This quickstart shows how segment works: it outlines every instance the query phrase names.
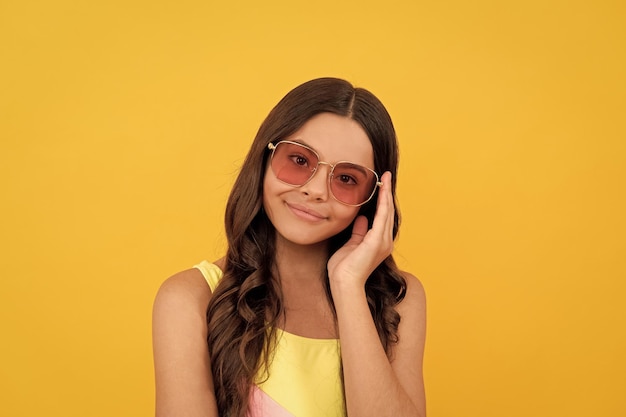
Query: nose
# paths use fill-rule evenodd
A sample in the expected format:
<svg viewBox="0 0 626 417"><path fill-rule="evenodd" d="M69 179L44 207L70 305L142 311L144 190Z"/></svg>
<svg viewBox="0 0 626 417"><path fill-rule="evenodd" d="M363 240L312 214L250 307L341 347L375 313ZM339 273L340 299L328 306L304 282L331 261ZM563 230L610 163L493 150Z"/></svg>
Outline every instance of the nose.
<svg viewBox="0 0 626 417"><path fill-rule="evenodd" d="M311 179L304 185L301 188L302 193L318 201L326 201L328 198L328 178L330 174L331 167L326 163L319 163L316 171Z"/></svg>

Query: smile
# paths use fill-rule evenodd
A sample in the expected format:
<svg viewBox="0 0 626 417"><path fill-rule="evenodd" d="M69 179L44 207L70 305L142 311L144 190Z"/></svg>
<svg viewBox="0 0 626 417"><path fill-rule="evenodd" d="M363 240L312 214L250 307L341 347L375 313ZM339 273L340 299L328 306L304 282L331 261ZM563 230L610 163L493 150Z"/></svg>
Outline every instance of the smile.
<svg viewBox="0 0 626 417"><path fill-rule="evenodd" d="M321 214L304 206L299 205L295 204L286 203L286 205L294 215L304 220L311 222L318 222L323 221L328 219Z"/></svg>

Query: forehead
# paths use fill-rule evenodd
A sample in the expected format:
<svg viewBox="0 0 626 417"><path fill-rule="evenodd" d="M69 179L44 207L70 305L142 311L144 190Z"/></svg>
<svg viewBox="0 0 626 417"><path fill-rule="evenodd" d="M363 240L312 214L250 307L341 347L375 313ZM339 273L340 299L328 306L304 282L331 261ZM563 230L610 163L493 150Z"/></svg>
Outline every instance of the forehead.
<svg viewBox="0 0 626 417"><path fill-rule="evenodd" d="M327 162L350 161L374 169L373 150L371 143L365 131L357 122L352 119L330 113L321 113L311 118L297 131L286 139L302 143L316 150L322 160Z"/></svg>

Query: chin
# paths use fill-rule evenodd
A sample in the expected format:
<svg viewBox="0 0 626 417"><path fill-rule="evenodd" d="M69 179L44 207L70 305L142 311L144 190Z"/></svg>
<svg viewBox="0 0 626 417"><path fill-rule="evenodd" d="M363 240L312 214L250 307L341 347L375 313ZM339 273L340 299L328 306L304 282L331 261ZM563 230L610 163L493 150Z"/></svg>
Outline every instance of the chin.
<svg viewBox="0 0 626 417"><path fill-rule="evenodd" d="M301 246L315 246L322 245L327 246L337 235L343 235L340 239L345 240L349 239L351 233L347 230L351 226L349 225L339 230L307 230L303 227L285 228L276 228L277 236L290 243Z"/></svg>
<svg viewBox="0 0 626 417"><path fill-rule="evenodd" d="M300 246L311 246L326 245L332 236L320 235L316 234L292 233L284 233L277 229L277 236L283 240L292 244Z"/></svg>

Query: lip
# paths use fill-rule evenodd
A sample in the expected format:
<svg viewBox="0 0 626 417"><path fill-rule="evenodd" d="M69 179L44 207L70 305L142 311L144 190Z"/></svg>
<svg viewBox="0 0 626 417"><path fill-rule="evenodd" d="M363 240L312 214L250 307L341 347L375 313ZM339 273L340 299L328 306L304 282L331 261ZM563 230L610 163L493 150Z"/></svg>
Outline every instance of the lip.
<svg viewBox="0 0 626 417"><path fill-rule="evenodd" d="M289 203L285 203L288 208L298 217L305 220L313 222L318 222L323 221L327 219L327 217L305 206L297 204Z"/></svg>

